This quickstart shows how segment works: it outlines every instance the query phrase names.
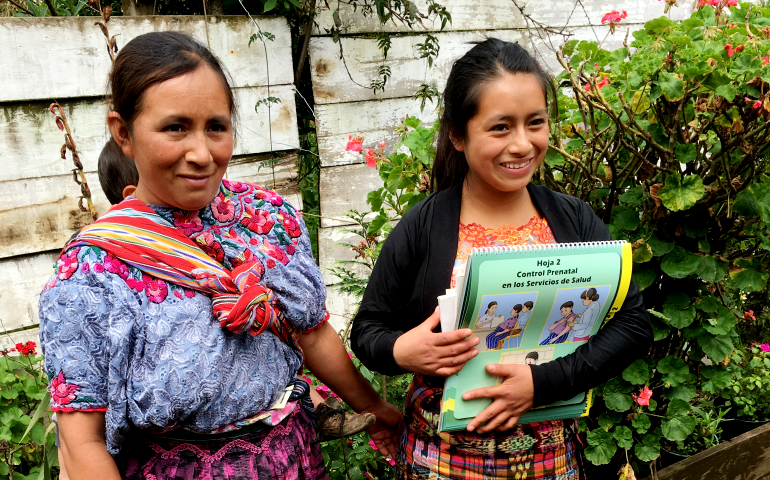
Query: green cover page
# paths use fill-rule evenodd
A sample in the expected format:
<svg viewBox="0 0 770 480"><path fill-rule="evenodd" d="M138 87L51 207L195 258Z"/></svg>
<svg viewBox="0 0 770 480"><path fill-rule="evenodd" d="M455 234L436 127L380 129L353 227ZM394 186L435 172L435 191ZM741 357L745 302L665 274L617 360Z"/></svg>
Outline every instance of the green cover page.
<svg viewBox="0 0 770 480"><path fill-rule="evenodd" d="M470 328L479 340L479 354L467 363L459 373L447 378L442 406L441 431L462 429L490 403L491 399L462 400L465 391L496 385L499 378L486 373L486 365L490 363L541 364L572 353L598 331L604 321L617 311L625 298L631 274L631 249L627 241L489 248L474 250L468 260L465 283L456 328ZM586 394L582 393L570 399L527 412L519 422L528 422L580 416L586 408Z"/></svg>

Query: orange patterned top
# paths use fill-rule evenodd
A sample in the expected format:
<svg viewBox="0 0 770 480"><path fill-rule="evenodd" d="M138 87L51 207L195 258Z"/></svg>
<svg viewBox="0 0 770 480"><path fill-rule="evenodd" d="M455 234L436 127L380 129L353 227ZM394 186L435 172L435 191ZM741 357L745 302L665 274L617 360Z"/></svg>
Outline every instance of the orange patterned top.
<svg viewBox="0 0 770 480"><path fill-rule="evenodd" d="M528 223L519 227L504 224L496 229L488 229L476 223L464 224L460 222L459 231L458 249L452 275L451 286L455 287L456 276L465 273L465 265L468 257L474 248L481 247L522 245L555 243L555 239L546 219L533 216Z"/></svg>

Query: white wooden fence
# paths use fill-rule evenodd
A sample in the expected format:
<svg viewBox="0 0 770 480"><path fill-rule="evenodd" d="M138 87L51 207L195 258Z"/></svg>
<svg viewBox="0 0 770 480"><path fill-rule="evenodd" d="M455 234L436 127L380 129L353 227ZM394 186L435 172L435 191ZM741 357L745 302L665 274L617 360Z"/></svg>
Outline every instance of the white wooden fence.
<svg viewBox="0 0 770 480"><path fill-rule="evenodd" d="M37 340L37 305L39 294L65 241L90 219L77 208L80 189L72 180L72 161L60 159L59 150L64 141L47 107L54 98L61 103L67 116L86 171L86 176L99 212L104 212L110 207L100 188L96 171L98 156L108 136L105 123L107 109L103 101L110 61L104 38L93 17L48 18L0 18L0 206L0 333L5 330L13 333L0 336L0 350L20 341ZM228 178L254 181L276 189L301 209L301 201L296 184L296 150L299 146L294 95L290 31L284 19L273 17L258 18L261 28L275 35L268 58L259 42L248 46L249 38L257 30L246 17L208 18L208 26L202 17L115 17L109 22L110 34L117 35L118 46L145 32L171 30L184 32L207 44L223 62L233 78L240 117L235 155L227 174ZM268 110L264 105L256 113L255 103L269 96L281 99ZM276 157L282 160L275 168L260 168L263 160ZM266 61L270 62L268 79Z"/></svg>
<svg viewBox="0 0 770 480"><path fill-rule="evenodd" d="M573 39L594 39L604 42L605 49L622 46L627 27L634 31L649 20L663 15L664 2L657 0L516 0L530 18L528 22L511 0L444 0L439 2L447 7L453 19L442 32L438 32L440 24L426 24L427 30L439 39L440 53L430 70L426 60L418 58L415 45L423 40L421 27L413 30L392 21L381 27L376 18L365 17L349 5L340 4L340 17L346 34L340 39L347 69L340 57L340 46L317 28L310 44L311 71L316 108L318 142L322 166L320 179L321 225L319 232L319 261L322 267L330 267L335 261L353 259L354 251L336 244L345 241L357 242L352 234L344 231L351 222L344 216L349 209L368 210L365 199L368 192L383 185L376 171L366 166L361 155L344 151L348 135L365 136L364 148L373 147L382 139L391 147L397 138L393 130L407 115L416 116L429 124L436 118L435 105L427 104L423 113L413 96L419 85L433 83L442 91L453 62L472 47L472 42L491 37L518 42L538 57L543 65L556 73L560 70L556 59L542 39L527 29L536 23L565 31ZM373 34L382 30L392 33L392 46L384 64L390 67L392 75L384 91L375 95L372 90L354 84L349 77L364 86L377 77L378 67L383 64L382 55ZM609 35L609 27L601 24L602 15L613 10L626 10L628 15L613 35ZM333 314L354 314L350 299L332 292L328 295ZM685 18L692 14L693 0L681 0L671 12L671 18ZM317 21L320 26L332 24L332 11L324 11ZM340 280L327 272L325 278L328 286ZM551 35L557 47L565 42L564 37ZM427 12L427 0L417 0L418 8Z"/></svg>

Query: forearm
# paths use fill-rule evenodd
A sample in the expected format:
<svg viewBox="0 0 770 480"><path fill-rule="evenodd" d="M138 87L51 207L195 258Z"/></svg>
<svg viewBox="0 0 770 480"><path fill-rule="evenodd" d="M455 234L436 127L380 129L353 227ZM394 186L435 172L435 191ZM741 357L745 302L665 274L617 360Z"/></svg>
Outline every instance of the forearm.
<svg viewBox="0 0 770 480"><path fill-rule="evenodd" d="M60 431L61 455L68 475L71 480L89 480L97 478L107 480L120 480L121 476L112 457L107 450L104 435L104 414L95 412L82 413L77 412L73 413L61 413L57 414Z"/></svg>
<svg viewBox="0 0 770 480"><path fill-rule="evenodd" d="M315 330L301 336L299 341L305 356L305 363L309 370L327 386L336 393L357 412L369 410L383 401L377 393L355 367L351 361L339 337L332 327L327 323Z"/></svg>

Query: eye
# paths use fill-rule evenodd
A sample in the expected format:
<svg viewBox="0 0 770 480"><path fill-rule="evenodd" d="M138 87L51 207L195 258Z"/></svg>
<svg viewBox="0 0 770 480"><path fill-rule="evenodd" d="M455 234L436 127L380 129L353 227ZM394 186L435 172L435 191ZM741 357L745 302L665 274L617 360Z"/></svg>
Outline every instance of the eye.
<svg viewBox="0 0 770 480"><path fill-rule="evenodd" d="M175 132L182 132L184 128L184 126L180 124L173 124L164 128L164 131Z"/></svg>
<svg viewBox="0 0 770 480"><path fill-rule="evenodd" d="M539 126L544 124L545 122L545 120L541 118L537 119L534 119L531 123L532 126Z"/></svg>
<svg viewBox="0 0 770 480"><path fill-rule="evenodd" d="M508 129L508 126L504 124L497 124L490 129L493 131L504 131Z"/></svg>
<svg viewBox="0 0 770 480"><path fill-rule="evenodd" d="M212 124L209 128L211 131L216 132L225 132L227 131L227 127L225 125L219 124Z"/></svg>

